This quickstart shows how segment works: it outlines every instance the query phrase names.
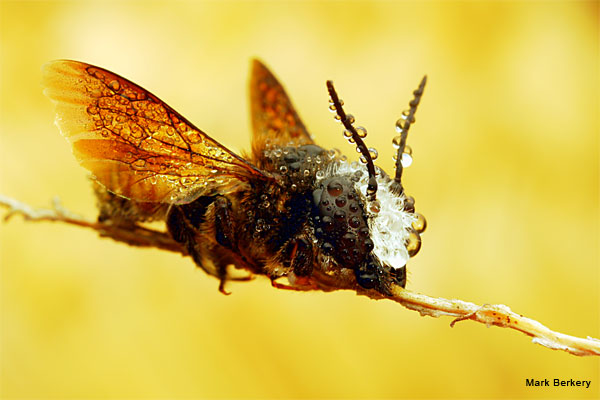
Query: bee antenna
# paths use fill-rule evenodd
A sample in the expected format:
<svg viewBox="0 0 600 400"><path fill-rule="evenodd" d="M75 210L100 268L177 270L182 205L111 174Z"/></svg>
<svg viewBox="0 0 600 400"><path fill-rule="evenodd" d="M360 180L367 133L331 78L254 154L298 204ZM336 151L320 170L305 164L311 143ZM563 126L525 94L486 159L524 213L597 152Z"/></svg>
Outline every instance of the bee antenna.
<svg viewBox="0 0 600 400"><path fill-rule="evenodd" d="M411 124L415 122L414 116L423 94L427 79L427 74L422 79L417 89L413 91L414 98L409 103L409 109L402 112L401 118L396 122L396 130L401 134L394 138L394 143L399 143L396 160L396 171L393 185L393 189L399 193L403 193L403 189L401 181L403 171L402 156L405 150L408 132Z"/></svg>
<svg viewBox="0 0 600 400"><path fill-rule="evenodd" d="M347 130L351 133L351 137L356 144L362 155L366 161L366 164L369 175L369 179L367 189L367 195L372 202L376 199L377 186L376 173L372 157L369 150L353 125L353 120L347 115L343 109L341 100L339 98L332 81L328 80L326 83L331 100L331 109L336 111L337 116Z"/></svg>

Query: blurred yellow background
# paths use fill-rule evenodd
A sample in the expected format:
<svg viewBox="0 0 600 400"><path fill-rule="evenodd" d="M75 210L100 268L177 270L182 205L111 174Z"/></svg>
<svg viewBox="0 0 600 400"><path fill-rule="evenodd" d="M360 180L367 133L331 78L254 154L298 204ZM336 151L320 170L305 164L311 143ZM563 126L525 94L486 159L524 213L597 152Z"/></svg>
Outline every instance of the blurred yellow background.
<svg viewBox="0 0 600 400"><path fill-rule="evenodd" d="M123 2L0 2L0 149L1 193L43 207L57 194L69 209L94 218L94 200L85 169L80 168L53 123L52 104L40 93L40 66L52 59L69 58L103 66L149 89L224 144L238 151L250 148L246 85L250 58L259 57L280 77L305 123L324 147L337 147L354 159L356 155L328 110L325 79L333 79L349 110L368 131L367 144L379 150L379 166L392 172L394 124L423 74L429 74L429 83L409 139L415 162L405 173L405 185L429 223L420 254L409 263L409 288L426 294L483 303L502 303L559 331L575 335L600 337L598 253L599 2ZM535 345L523 334L464 321L450 329L450 319L423 318L393 302L369 300L349 293L295 293L273 289L266 279L228 285L233 294L227 297L217 291L218 282L194 267L192 260L157 250L136 249L97 237L96 233L60 224L28 223L16 218L0 226L1 298L0 396L9 398L598 398L600 382L598 358L579 358ZM593 380L590 388L526 388L525 378Z"/></svg>

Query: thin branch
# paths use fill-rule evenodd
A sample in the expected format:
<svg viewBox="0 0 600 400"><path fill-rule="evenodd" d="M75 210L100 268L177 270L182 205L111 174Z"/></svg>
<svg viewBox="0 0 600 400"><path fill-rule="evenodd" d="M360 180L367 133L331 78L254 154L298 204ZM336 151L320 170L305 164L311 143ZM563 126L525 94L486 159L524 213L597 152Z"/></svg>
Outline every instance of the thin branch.
<svg viewBox="0 0 600 400"><path fill-rule="evenodd" d="M409 309L417 311L423 316L430 316L434 317L447 316L456 317L451 323L451 328L458 322L465 320L472 320L486 325L514 329L532 337L533 342L554 350L562 350L578 356L600 355L600 340L591 337L583 338L576 337L553 331L540 323L534 320L513 312L508 306L500 304L494 305L487 304L480 306L476 304L455 299L434 298L407 290L397 286L392 288L392 295L389 299L397 302Z"/></svg>
<svg viewBox="0 0 600 400"><path fill-rule="evenodd" d="M0 206L8 208L8 212L4 218L5 222L15 215L22 215L25 220L32 221L48 221L61 222L95 230L102 237L107 237L117 241L126 243L133 246L146 247L151 247L176 252L187 255L187 251L167 233L154 230L136 224L124 225L116 225L109 222L98 222L90 221L81 216L71 212L62 206L58 198L53 199L52 209L34 209L28 205L0 194Z"/></svg>
<svg viewBox="0 0 600 400"><path fill-rule="evenodd" d="M407 290L395 285L391 288L392 296L386 297L375 291L358 288L354 285L334 287L334 282L328 283L323 276L320 289L329 291L343 289L355 290L361 295L376 299L386 298L399 303L409 309L417 311L423 316L441 317L448 316L456 318L449 324L453 326L458 322L469 319L487 325L514 329L532 337L533 342L554 350L562 350L577 356L600 355L600 340L591 337L580 338L553 331L536 321L513 312L506 305L491 305L487 304L482 306L456 299L451 300L432 297ZM62 222L96 230L101 236L106 237L135 246L153 247L186 255L186 251L166 233L157 231L136 225L122 226L89 221L65 209L55 200L52 209L34 209L27 205L16 200L0 195L0 205L9 210L4 219L7 220L12 216L19 214L29 221L51 221ZM299 290L316 289L314 287Z"/></svg>

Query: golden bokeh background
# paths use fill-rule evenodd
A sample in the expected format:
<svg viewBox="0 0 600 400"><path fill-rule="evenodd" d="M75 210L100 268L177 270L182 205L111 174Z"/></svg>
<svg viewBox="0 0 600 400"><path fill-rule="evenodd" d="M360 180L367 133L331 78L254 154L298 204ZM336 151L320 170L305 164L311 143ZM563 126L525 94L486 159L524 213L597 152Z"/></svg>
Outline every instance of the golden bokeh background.
<svg viewBox="0 0 600 400"><path fill-rule="evenodd" d="M429 83L409 139L415 162L405 173L405 185L429 223L420 254L409 263L409 288L426 294L483 303L502 303L559 331L579 336L600 337L598 256L599 2L115 2L1 2L0 7L0 150L1 192L36 206L47 206L56 194L69 209L94 218L94 200L85 171L79 167L53 124L52 104L40 93L40 66L60 57L101 65L149 89L222 143L238 151L250 148L246 85L250 58L259 56L282 80L306 124L324 147L336 147L356 158L328 110L325 79L333 79L350 112L370 131L366 143L379 149L379 165L391 172L394 124L422 75L428 73ZM518 332L463 322L450 329L450 318L425 318L392 302L371 300L348 293L296 293L272 289L266 279L230 284L231 297L217 292L218 282L194 267L192 261L167 252L130 248L75 227L49 223L25 223L18 217L0 226L1 297L0 396L10 398L599 398L599 358L581 358L540 347ZM591 388L526 388L525 378L592 380Z"/></svg>

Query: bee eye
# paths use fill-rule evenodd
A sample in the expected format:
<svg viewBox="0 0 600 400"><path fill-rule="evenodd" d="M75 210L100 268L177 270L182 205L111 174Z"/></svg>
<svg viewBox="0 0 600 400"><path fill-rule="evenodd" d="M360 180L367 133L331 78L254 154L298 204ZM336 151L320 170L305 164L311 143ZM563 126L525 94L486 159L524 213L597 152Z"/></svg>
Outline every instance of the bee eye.
<svg viewBox="0 0 600 400"><path fill-rule="evenodd" d="M365 260L373 249L373 244L369 238L369 230L359 197L355 191L354 185L347 177L332 177L321 182L321 186L313 192L313 201L318 210L318 214L314 219L316 235L322 243L321 248L327 254L331 255L342 267L356 269L360 265L364 264Z"/></svg>

